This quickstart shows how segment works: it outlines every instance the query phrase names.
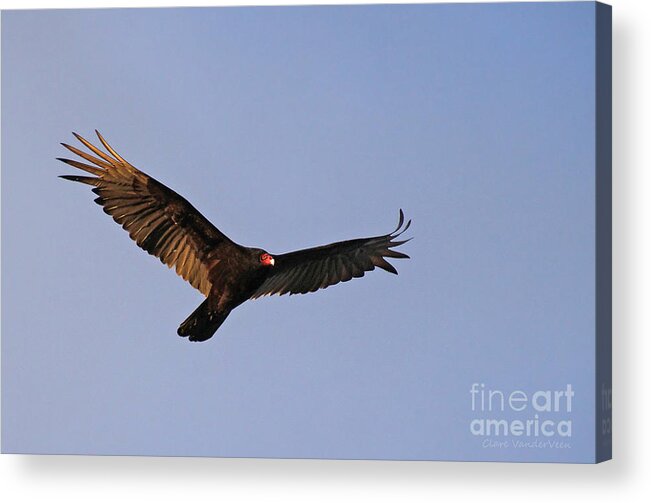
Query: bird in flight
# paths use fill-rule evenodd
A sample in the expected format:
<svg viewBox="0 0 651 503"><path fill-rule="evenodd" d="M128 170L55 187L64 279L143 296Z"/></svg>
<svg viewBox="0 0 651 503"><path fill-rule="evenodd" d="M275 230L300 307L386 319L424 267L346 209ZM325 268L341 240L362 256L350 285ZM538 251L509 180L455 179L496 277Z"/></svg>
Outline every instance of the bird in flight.
<svg viewBox="0 0 651 503"><path fill-rule="evenodd" d="M277 255L268 253L264 249L241 246L230 239L212 224L183 197L130 164L109 145L99 132L95 131L104 151L77 134L72 133L91 153L67 144L62 145L88 163L66 158L57 159L94 176L60 175L65 179L93 186L92 191L98 196L94 201L124 229L140 248L155 256L207 297L178 328L178 334L192 341L205 341L212 337L233 309L248 300L270 295L303 294L363 276L377 267L396 275L396 270L385 258L410 258L405 254L392 249L409 240L395 240L409 227L411 220L404 225L404 216L401 209L397 228L391 233L374 237L349 240Z"/></svg>

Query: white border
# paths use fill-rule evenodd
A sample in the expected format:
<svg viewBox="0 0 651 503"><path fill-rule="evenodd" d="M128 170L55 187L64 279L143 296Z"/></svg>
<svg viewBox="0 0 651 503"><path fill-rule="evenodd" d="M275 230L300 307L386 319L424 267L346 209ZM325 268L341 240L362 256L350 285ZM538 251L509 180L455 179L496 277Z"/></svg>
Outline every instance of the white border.
<svg viewBox="0 0 651 503"><path fill-rule="evenodd" d="M651 492L651 472L646 458L650 449L651 414L649 389L651 377L650 274L651 160L649 156L649 107L651 35L649 0L613 0L614 85L613 234L614 381L614 461L595 466L571 465L342 461L259 460L46 456L0 456L0 497L5 501L73 502L166 501L291 501L458 501L465 497L484 502L617 501L640 501ZM329 0L321 2L271 1L120 1L18 1L0 0L0 8L21 8L216 5L292 5L310 3L334 4L351 2ZM359 0L353 3L406 3L400 1L374 2Z"/></svg>

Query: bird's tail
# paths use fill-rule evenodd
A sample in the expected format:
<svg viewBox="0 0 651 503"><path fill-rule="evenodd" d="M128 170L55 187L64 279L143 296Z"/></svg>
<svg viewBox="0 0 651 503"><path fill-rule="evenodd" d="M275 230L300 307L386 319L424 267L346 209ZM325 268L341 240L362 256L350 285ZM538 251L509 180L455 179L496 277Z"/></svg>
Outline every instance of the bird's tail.
<svg viewBox="0 0 651 503"><path fill-rule="evenodd" d="M179 327L177 332L180 337L189 337L189 341L205 341L211 338L230 313L230 310L223 312L214 309L212 300L209 296Z"/></svg>

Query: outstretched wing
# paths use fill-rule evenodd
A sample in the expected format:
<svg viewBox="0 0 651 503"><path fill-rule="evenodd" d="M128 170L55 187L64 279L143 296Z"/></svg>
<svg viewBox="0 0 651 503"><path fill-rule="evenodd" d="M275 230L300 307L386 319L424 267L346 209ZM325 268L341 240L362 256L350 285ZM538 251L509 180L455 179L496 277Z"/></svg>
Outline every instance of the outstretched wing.
<svg viewBox="0 0 651 503"><path fill-rule="evenodd" d="M139 247L158 258L205 295L209 294L212 285L209 276L210 267L221 257L239 247L207 220L184 198L124 160L96 130L98 138L108 153L103 151L74 132L75 137L95 155L90 154L67 144L61 145L91 164L64 158L57 159L95 176L61 175L61 178L94 186L92 191L99 196L95 200L112 218L126 230Z"/></svg>
<svg viewBox="0 0 651 503"><path fill-rule="evenodd" d="M411 224L411 220L402 228L404 221L404 215L401 209L398 227L390 234L375 237L349 240L314 248L306 249L281 255L274 255L275 264L267 278L251 298L256 298L269 295L304 294L355 278L362 277L366 272L378 267L392 273L397 274L396 269L384 258L410 258L405 254L392 249L410 240L395 241Z"/></svg>

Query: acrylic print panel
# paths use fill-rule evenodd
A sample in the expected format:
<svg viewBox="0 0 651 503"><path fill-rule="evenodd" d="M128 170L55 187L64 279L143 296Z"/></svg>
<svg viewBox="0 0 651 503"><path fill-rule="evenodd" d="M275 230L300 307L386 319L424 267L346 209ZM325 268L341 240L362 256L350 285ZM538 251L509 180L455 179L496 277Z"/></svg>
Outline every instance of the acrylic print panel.
<svg viewBox="0 0 651 503"><path fill-rule="evenodd" d="M2 450L11 453L588 462L595 461L595 122L596 4L572 3L6 11L2 15ZM181 195L232 241L268 251L278 263L247 255L246 271L278 266L285 252L356 238L386 234L396 227L400 207L413 223L403 237L415 238L395 249L411 259L386 258L400 273L396 276L378 268L362 277L307 295L277 296L241 303L207 341L192 343L176 334L178 326L205 300L202 294L143 251L93 202L89 187L59 179L57 175L105 176L108 168L159 204L163 189L124 168L100 166L93 175L56 161L57 156L86 161L58 144L64 142L89 152L71 130L101 147L95 127L123 158ZM373 242L360 260L375 261L389 245ZM217 280L201 269L197 282L207 294ZM253 293L256 280L237 278L242 295ZM165 217L182 226L190 213L170 211ZM208 263L208 250L193 244L196 263Z"/></svg>

